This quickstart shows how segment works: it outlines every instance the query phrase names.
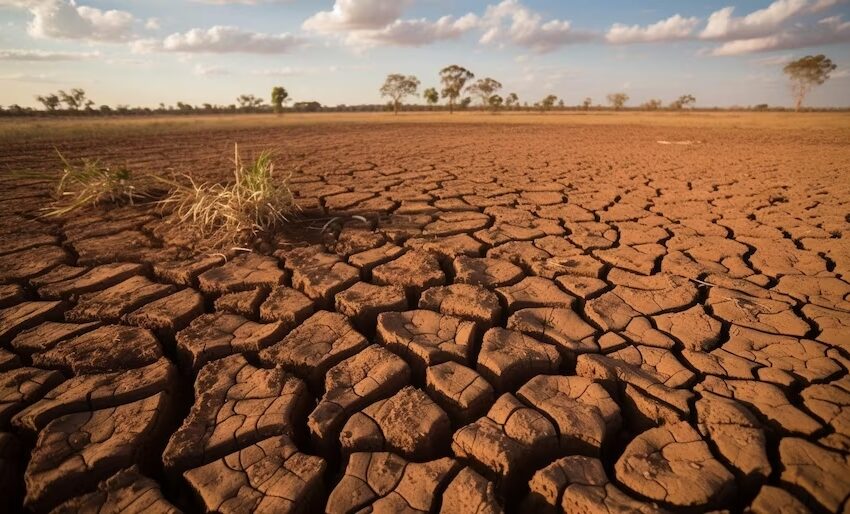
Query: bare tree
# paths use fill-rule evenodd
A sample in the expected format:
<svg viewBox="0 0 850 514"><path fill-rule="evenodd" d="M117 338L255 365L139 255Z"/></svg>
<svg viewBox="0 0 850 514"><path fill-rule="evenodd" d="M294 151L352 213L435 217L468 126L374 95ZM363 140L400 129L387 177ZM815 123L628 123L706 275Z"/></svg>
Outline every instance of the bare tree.
<svg viewBox="0 0 850 514"><path fill-rule="evenodd" d="M615 110L619 110L628 102L629 98L628 94L622 93L613 93L607 95L608 102L612 105Z"/></svg>
<svg viewBox="0 0 850 514"><path fill-rule="evenodd" d="M467 88L467 93L477 97L480 99L483 106L490 106L490 98L498 91L502 88L502 84L494 79L488 77L486 78L480 79Z"/></svg>
<svg viewBox="0 0 850 514"><path fill-rule="evenodd" d="M789 77L791 91L795 101L795 110L799 111L807 94L816 86L823 85L830 77L830 73L838 67L831 60L821 54L816 56L809 55L791 62L786 65L783 69L784 73Z"/></svg>
<svg viewBox="0 0 850 514"><path fill-rule="evenodd" d="M460 96L463 89L467 81L474 78L474 74L465 68L457 65L451 65L440 70L440 76L443 87L441 94L443 98L447 98L449 102L450 114L453 113L455 103Z"/></svg>
<svg viewBox="0 0 850 514"><path fill-rule="evenodd" d="M695 104L696 99L692 94L688 94L679 97L678 99L670 103L670 108L676 110L680 110L691 105Z"/></svg>
<svg viewBox="0 0 850 514"><path fill-rule="evenodd" d="M410 95L415 95L421 82L414 76L405 76L401 74L391 74L387 76L384 84L380 89L381 95L387 97L391 98L394 112L397 115L403 98Z"/></svg>
<svg viewBox="0 0 850 514"><path fill-rule="evenodd" d="M423 96L429 106L433 108L439 101L439 92L434 88L432 87L427 89L423 92Z"/></svg>

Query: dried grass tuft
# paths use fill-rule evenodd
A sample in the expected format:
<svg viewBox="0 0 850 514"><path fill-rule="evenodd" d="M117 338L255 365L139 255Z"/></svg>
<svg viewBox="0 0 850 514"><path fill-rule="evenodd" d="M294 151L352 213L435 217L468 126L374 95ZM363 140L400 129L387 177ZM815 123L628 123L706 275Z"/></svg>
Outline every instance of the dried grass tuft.
<svg viewBox="0 0 850 514"><path fill-rule="evenodd" d="M229 183L198 183L191 176L183 175L185 182L156 177L172 188L167 197L161 201L162 205L171 210L171 220L190 230L195 230L197 235L212 247L244 243L248 237L270 232L287 222L294 206L293 197L288 185L288 177L280 178L275 176L275 168L271 153L265 150L254 161L247 164L242 160L236 145L234 163L234 181Z"/></svg>
<svg viewBox="0 0 850 514"><path fill-rule="evenodd" d="M131 172L124 168L113 168L101 165L98 160L83 159L81 166L74 166L57 150L64 167L55 193L56 199L50 206L45 208L43 216L48 217L58 217L88 207L109 203L117 204L126 202L132 205L137 199L147 196L146 188L140 187Z"/></svg>

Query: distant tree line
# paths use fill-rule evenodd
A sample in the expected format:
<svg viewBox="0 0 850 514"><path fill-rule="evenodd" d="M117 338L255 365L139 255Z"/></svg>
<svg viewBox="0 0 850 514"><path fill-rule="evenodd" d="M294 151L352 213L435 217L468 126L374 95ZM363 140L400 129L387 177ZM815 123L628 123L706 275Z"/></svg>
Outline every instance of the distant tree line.
<svg viewBox="0 0 850 514"><path fill-rule="evenodd" d="M391 111L397 114L401 111L447 110L450 114L457 110L488 111L494 113L501 111L556 111L636 110L647 111L695 109L696 99L691 93L683 95L665 105L661 99L650 99L636 107L628 107L630 96L622 91L606 95L607 106L593 104L592 98L587 97L579 105L566 105L564 100L552 93L530 104L513 92L501 97L502 84L489 76L472 82L476 75L462 66L450 65L439 71L440 89L428 86L422 94L425 104L403 104L406 97L417 97L421 82L416 76L396 73L388 75L379 90L381 96L389 99L387 104L378 104L325 106L313 100L295 102L290 106L286 105L292 100L287 90L281 86L272 87L269 103L253 94L240 94L231 105L216 105L204 103L199 106L178 102L171 107L161 103L155 108L142 107L98 105L80 88L37 96L36 100L43 106L43 110L16 105L0 106L0 116L63 115L148 115L181 114L273 113L296 112L360 112ZM816 87L825 83L837 66L824 55L802 57L789 63L782 70L788 77L796 111L802 110L805 97ZM770 107L766 103L747 107L698 109L704 111L738 110L773 111L788 110L782 107ZM816 109L821 110L848 110L844 109ZM446 102L440 106L440 98Z"/></svg>

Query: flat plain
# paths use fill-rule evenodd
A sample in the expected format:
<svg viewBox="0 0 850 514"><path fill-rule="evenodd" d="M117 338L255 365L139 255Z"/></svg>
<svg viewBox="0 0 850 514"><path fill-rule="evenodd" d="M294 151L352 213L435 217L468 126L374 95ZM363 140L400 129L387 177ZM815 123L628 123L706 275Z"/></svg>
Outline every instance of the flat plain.
<svg viewBox="0 0 850 514"><path fill-rule="evenodd" d="M849 512L850 495L850 114L716 113L442 114L336 114L129 119L3 120L0 124L0 497L13 511L360 512ZM56 149L69 159L93 158L143 174L186 173L199 180L228 180L234 142L247 154L271 149L280 175L288 177L299 208L289 228L250 252L193 250L185 228L169 223L156 203L90 209L59 219L40 218L61 165Z"/></svg>

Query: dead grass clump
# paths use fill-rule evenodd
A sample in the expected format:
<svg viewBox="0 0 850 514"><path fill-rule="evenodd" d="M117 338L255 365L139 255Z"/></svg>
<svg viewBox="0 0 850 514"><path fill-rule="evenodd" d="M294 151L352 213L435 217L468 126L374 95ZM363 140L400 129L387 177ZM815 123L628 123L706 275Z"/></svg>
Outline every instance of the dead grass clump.
<svg viewBox="0 0 850 514"><path fill-rule="evenodd" d="M86 207L109 203L128 203L133 204L136 199L146 196L146 189L139 186L130 171L124 168L113 168L101 165L98 160L83 159L81 166L73 166L60 152L59 154L64 166L60 180L56 187L56 201L45 209L44 216L51 217L61 216Z"/></svg>
<svg viewBox="0 0 850 514"><path fill-rule="evenodd" d="M234 164L234 181L225 184L215 183L198 183L188 175L184 175L185 183L161 178L159 180L173 188L161 202L166 208L170 208L172 221L195 232L198 237L213 247L244 242L248 237L272 231L286 222L293 208L293 197L288 185L288 177L276 177L274 163L270 152L264 151L254 161L247 164L242 160L236 146Z"/></svg>

